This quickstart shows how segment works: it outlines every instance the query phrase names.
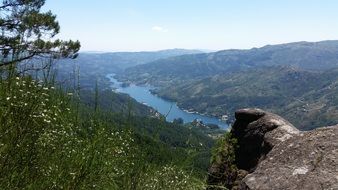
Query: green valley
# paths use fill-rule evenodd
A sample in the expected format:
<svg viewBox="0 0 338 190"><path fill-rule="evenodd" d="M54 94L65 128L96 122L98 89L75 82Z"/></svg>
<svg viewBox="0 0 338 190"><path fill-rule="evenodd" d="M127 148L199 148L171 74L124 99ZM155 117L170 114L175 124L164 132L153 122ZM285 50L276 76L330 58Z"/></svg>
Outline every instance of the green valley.
<svg viewBox="0 0 338 190"><path fill-rule="evenodd" d="M314 43L302 42L269 46L247 50L228 50L205 54L186 55L165 59L126 69L124 73L118 75L119 79L125 83L150 84L158 87L152 92L166 99L178 102L179 107L209 115L220 117L228 114L233 121L232 113L237 109L245 107L254 107L263 108L279 114L288 119L301 129L306 130L321 126L334 124L337 120L337 109L336 92L338 57L336 53L338 49L338 41L324 41Z"/></svg>

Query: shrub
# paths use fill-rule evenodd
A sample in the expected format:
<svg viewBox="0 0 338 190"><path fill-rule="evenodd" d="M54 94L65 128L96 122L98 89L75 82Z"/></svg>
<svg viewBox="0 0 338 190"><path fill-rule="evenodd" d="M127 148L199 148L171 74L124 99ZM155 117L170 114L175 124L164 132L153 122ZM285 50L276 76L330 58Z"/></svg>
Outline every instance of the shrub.
<svg viewBox="0 0 338 190"><path fill-rule="evenodd" d="M211 161L212 167L211 165L212 170L208 177L208 186L209 184L208 190L212 190L228 188L231 189L235 185L238 171L237 167L235 164L235 152L237 144L237 140L232 137L231 133L227 132L217 142L213 150Z"/></svg>

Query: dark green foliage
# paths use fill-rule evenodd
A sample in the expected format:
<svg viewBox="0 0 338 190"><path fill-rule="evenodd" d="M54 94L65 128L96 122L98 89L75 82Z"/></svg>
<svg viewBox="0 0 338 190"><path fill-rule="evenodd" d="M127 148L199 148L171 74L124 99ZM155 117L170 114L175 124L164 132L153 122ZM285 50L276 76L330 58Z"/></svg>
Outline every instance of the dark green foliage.
<svg viewBox="0 0 338 190"><path fill-rule="evenodd" d="M222 137L218 139L214 147L213 146L212 154L211 163L225 163L229 164L228 167L232 170L236 170L235 161L235 151L237 144L237 139L233 138L230 132L226 132Z"/></svg>
<svg viewBox="0 0 338 190"><path fill-rule="evenodd" d="M65 41L57 40L51 41L50 39L59 33L60 27L56 20L56 16L50 12L41 12L41 8L44 4L46 0L2 0L0 3L0 26L1 30L0 39L0 66L10 65L37 56L48 56L53 58L62 57L75 57L80 47L80 43L77 41Z"/></svg>
<svg viewBox="0 0 338 190"><path fill-rule="evenodd" d="M104 110L117 113L122 113L127 114L129 110L128 109L128 104L132 104L131 115L144 116L150 116L152 115L154 111L149 107L140 103L133 99L129 96L125 94L121 94L113 92L110 90L99 90L98 97L98 107L102 110ZM86 105L90 107L94 107L95 103L95 94L93 91L89 90L81 90L80 97L81 102Z"/></svg>
<svg viewBox="0 0 338 190"><path fill-rule="evenodd" d="M231 189L235 185L234 183L236 180L238 173L238 169L235 163L235 153L237 146L237 139L233 138L229 132L227 132L218 140L213 150L211 161L211 167L209 171L208 182L208 190L213 190L224 189L224 187Z"/></svg>
<svg viewBox="0 0 338 190"><path fill-rule="evenodd" d="M177 118L173 120L173 123L176 124L183 124L184 122L185 121L181 118Z"/></svg>

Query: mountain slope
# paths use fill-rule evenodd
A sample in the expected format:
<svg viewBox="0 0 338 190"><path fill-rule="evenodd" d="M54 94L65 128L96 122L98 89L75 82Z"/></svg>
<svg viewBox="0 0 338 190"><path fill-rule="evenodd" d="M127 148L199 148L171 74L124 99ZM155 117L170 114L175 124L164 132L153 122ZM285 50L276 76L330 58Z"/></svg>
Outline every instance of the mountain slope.
<svg viewBox="0 0 338 190"><path fill-rule="evenodd" d="M186 109L192 109L202 113L218 116L231 113L240 108L247 107L257 107L266 109L277 113L288 119L298 127L302 129L308 129L324 125L329 125L338 121L338 99L336 95L338 92L338 70L322 72L305 71L289 67L263 67L243 72L239 72L226 75L218 75L195 81L165 88L161 88L156 91L158 95L171 100L177 101L180 106Z"/></svg>
<svg viewBox="0 0 338 190"><path fill-rule="evenodd" d="M63 63L73 64L79 62L84 69L100 69L103 71L105 71L101 69L116 69L118 71L122 70L126 68L151 62L161 59L177 56L189 54L193 54L204 53L198 50L174 49L168 49L170 50L153 51L145 52L147 51L141 52L122 52L100 53L87 53L85 52L80 54L78 58L74 60L68 60L70 59L60 61L61 65Z"/></svg>
<svg viewBox="0 0 338 190"><path fill-rule="evenodd" d="M321 71L333 68L338 67L338 41L324 41L320 42L300 42L277 45L270 45L259 48L255 48L248 50L226 50L213 53L202 54L186 55L159 60L127 69L125 73L119 76L120 80L142 83L149 83L157 85L179 82L183 80L199 79L217 74L225 74L227 73L241 71L262 66L292 66L296 68L313 71Z"/></svg>
<svg viewBox="0 0 338 190"><path fill-rule="evenodd" d="M202 53L202 51L197 50L175 49L171 49L167 50L148 52L126 52L104 53L80 53L77 59L72 60L68 59L59 60L55 66L58 71L58 76L59 80L63 80L71 78L75 78L79 77L81 86L84 88L93 88L97 79L100 84L105 83L105 79L107 74L116 73L120 73L125 69L132 66L144 64L150 62L161 59L170 58L168 57L190 54ZM75 73L80 73L77 77Z"/></svg>

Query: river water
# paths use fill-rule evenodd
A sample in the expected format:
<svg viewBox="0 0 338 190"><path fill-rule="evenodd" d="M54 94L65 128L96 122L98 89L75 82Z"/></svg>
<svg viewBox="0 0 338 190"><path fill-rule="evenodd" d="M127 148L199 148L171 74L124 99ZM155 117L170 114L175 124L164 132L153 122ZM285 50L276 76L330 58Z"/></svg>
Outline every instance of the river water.
<svg viewBox="0 0 338 190"><path fill-rule="evenodd" d="M185 123L191 122L196 119L202 120L204 124L215 124L224 129L228 128L228 125L223 121L217 118L203 115L196 113L191 113L186 111L179 108L175 102L171 102L163 99L155 95L150 92L151 87L147 86L141 86L131 85L126 87L122 87L122 84L114 78L114 74L107 75L112 84L111 87L114 88L116 92L123 93L127 94L139 102L149 106L153 108L163 115L167 115L166 120L170 122L177 118L182 118Z"/></svg>

